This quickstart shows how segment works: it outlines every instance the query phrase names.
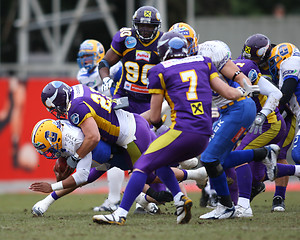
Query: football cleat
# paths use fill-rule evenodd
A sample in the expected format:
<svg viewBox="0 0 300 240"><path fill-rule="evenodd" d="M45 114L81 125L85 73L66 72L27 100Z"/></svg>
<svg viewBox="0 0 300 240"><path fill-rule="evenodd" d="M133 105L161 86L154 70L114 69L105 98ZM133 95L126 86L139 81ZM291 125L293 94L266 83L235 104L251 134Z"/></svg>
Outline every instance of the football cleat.
<svg viewBox="0 0 300 240"><path fill-rule="evenodd" d="M46 205L42 199L41 201L37 202L32 208L31 212L34 216L41 217L42 217L47 210L49 206L47 204Z"/></svg>
<svg viewBox="0 0 300 240"><path fill-rule="evenodd" d="M136 201L141 207L136 208L139 209L134 213L142 213L142 209L139 208L143 208L144 209L146 213L148 213L152 215L160 213L160 210L155 203L151 202L148 202L145 198L145 193L140 193L136 199Z"/></svg>
<svg viewBox="0 0 300 240"><path fill-rule="evenodd" d="M254 198L255 197L259 194L263 192L265 192L265 190L266 188L264 183L263 182L259 182L261 183L257 186L252 186L250 201L251 202Z"/></svg>
<svg viewBox="0 0 300 240"><path fill-rule="evenodd" d="M94 215L93 218L93 222L95 222L99 224L118 225L124 225L126 221L126 217L118 216L113 213L112 214L104 215Z"/></svg>
<svg viewBox="0 0 300 240"><path fill-rule="evenodd" d="M179 164L178 168L183 169L187 169L185 170L196 168L199 162L199 160L195 157L181 162L179 162L180 166Z"/></svg>
<svg viewBox="0 0 300 240"><path fill-rule="evenodd" d="M285 207L284 200L281 196L274 196L273 200L272 209L271 211L274 212L283 212L285 211Z"/></svg>
<svg viewBox="0 0 300 240"><path fill-rule="evenodd" d="M97 206L93 208L93 211L98 212L103 212L107 211L112 212L114 211L119 207L120 201L116 203L113 203L108 199L107 198L101 206Z"/></svg>
<svg viewBox="0 0 300 240"><path fill-rule="evenodd" d="M184 195L182 195L178 204L175 204L176 208L177 222L177 224L185 224L189 222L191 218L191 208L193 204L191 199L190 199Z"/></svg>
<svg viewBox="0 0 300 240"><path fill-rule="evenodd" d="M236 206L235 207L235 212L234 217L243 218L249 217L253 217L253 215L252 210L250 206L247 208L245 208L239 205L238 205Z"/></svg>
<svg viewBox="0 0 300 240"><path fill-rule="evenodd" d="M265 149L267 149L268 153L266 157L262 162L266 167L267 169L267 175L270 181L274 181L277 175L277 157L279 153L280 149L281 148L277 145L275 144L271 144L267 146L265 146Z"/></svg>
<svg viewBox="0 0 300 240"><path fill-rule="evenodd" d="M235 211L235 207L234 206L230 207L227 207L218 202L217 207L212 211L202 215L198 218L206 220L210 219L214 220L218 219L222 219L233 218L234 216Z"/></svg>
<svg viewBox="0 0 300 240"><path fill-rule="evenodd" d="M193 171L197 171L198 175L197 173L197 178L193 180L197 181L196 182L197 187L201 189L202 189L206 186L208 179L208 177L205 167L201 167Z"/></svg>

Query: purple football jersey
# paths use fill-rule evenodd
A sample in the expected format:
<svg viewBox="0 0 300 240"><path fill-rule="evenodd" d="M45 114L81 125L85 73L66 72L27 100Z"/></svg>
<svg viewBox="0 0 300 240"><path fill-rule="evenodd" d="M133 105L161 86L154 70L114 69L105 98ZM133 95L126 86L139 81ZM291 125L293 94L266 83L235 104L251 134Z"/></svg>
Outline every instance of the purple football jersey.
<svg viewBox="0 0 300 240"><path fill-rule="evenodd" d="M148 91L147 86L148 85L147 74L148 70L160 62L160 60L157 51L157 43L163 33L158 32L154 39L150 42L146 44L140 41L136 35L134 30L130 28L123 28L117 32L113 38L111 45L111 49L122 58L123 72L120 80L117 84L114 99L123 96L127 96L131 99L138 101L146 102L150 102L151 97Z"/></svg>
<svg viewBox="0 0 300 240"><path fill-rule="evenodd" d="M94 118L98 126L101 137L105 140L110 143L116 143L120 131L119 122L113 108L115 104L112 99L101 94L97 91L82 84L79 84L71 87L71 91L70 104L68 110L68 118L71 123L76 126L80 126L80 125L86 118L90 117Z"/></svg>
<svg viewBox="0 0 300 240"><path fill-rule="evenodd" d="M174 59L163 62L154 67L148 72L149 84L149 92L155 94L163 94L171 108L171 117L172 123L171 128L183 131L198 132L198 133L212 135L211 105L212 101L212 91L210 85L210 80L218 75L217 71L210 58L209 58L198 55L180 59Z"/></svg>
<svg viewBox="0 0 300 240"><path fill-rule="evenodd" d="M257 84L262 74L258 66L254 61L247 59L238 59L233 61L240 69L250 80L253 84ZM263 95L260 94L258 97L254 97L252 98L255 102L257 110L257 112L261 111L261 110L265 103L267 99L267 96ZM268 115L267 120L268 123L272 123L278 121L279 117L278 116L276 116L280 114L278 108L277 108L272 112Z"/></svg>

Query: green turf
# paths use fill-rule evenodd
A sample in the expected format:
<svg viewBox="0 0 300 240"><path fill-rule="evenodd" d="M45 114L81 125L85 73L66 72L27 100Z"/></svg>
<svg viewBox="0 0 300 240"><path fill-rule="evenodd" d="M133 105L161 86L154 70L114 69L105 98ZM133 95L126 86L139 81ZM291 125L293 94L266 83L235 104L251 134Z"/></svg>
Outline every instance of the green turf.
<svg viewBox="0 0 300 240"><path fill-rule="evenodd" d="M140 239L163 240L175 239L186 240L202 239L209 240L222 240L226 239L231 240L272 240L283 239L295 240L300 239L300 208L299 204L300 192L288 192L286 202L286 212L282 213L271 213L272 193L263 193L256 197L252 202L252 206L254 217L246 219L235 219L212 221L213 220L205 221L198 218L201 214L209 211L209 209L199 207L199 201L200 193L189 194L193 201L194 205L192 209L193 217L189 224L183 225L177 225L175 215L174 217L175 208L170 204L161 207L163 213L155 216L145 215L133 215L133 209L130 211L125 226L117 226L99 225L92 222L92 217L95 213L91 210L92 206L98 205L104 201L105 195L95 195L90 194L82 195L76 194L70 195L54 203L48 210L44 217L32 217L30 210L36 201L41 199L46 195L38 194L14 194L0 195L0 240L23 240L32 239L36 240L45 239L57 240L62 239L66 240L71 239L76 240L91 239L103 240L107 239L114 240Z"/></svg>

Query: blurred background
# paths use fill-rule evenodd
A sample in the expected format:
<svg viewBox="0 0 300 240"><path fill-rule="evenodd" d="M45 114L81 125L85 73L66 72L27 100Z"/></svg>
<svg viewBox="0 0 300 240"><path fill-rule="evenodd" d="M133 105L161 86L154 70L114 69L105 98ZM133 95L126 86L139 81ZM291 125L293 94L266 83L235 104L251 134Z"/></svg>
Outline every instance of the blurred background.
<svg viewBox="0 0 300 240"><path fill-rule="evenodd" d="M122 27L131 27L131 21L134 11L142 5L152 5L160 11L162 20L162 31L167 31L174 23L182 21L189 23L199 35L199 42L216 39L226 42L231 49L233 58L237 58L247 37L255 33L261 33L267 35L273 43L290 42L300 48L300 0L246 0L102 0L0 0L1 21L0 30L1 35L0 52L0 141L2 168L0 168L0 181L30 179L55 178L52 169L54 162L40 157L32 147L30 137L32 129L36 122L43 118L52 118L40 101L40 94L44 86L55 78L64 81L71 85L76 84L76 76L78 69L76 61L79 45L86 39L95 39L101 42L108 51L113 35Z"/></svg>

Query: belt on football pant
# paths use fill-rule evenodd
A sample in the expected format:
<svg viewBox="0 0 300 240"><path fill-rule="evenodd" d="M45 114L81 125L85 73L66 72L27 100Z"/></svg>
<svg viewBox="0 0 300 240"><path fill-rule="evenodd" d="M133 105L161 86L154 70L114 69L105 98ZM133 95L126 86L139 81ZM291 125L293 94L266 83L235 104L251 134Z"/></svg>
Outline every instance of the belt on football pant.
<svg viewBox="0 0 300 240"><path fill-rule="evenodd" d="M221 107L220 108L220 109L224 109L228 108L228 107L233 105L238 102L247 98L249 97L242 97L225 105Z"/></svg>

